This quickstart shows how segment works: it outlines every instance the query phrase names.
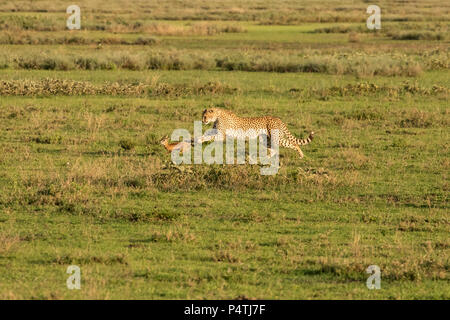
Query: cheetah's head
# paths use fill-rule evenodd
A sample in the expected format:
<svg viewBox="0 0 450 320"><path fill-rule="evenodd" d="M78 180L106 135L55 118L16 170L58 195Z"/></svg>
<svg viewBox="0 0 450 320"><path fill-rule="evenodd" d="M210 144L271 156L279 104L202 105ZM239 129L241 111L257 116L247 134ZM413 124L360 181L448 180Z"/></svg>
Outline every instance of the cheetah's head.
<svg viewBox="0 0 450 320"><path fill-rule="evenodd" d="M209 109L205 109L202 114L202 120L203 124L206 124L211 123L216 121L218 116L218 112L215 108L211 108Z"/></svg>

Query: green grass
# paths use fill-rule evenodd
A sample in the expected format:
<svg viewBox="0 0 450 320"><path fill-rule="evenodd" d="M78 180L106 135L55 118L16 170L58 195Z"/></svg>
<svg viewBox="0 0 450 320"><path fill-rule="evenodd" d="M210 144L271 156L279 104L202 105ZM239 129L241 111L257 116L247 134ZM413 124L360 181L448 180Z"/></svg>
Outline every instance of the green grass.
<svg viewBox="0 0 450 320"><path fill-rule="evenodd" d="M241 24L247 32L218 34L210 36L161 36L155 45L104 45L101 50L90 44L4 45L0 57L13 62L0 70L0 213L0 298L7 299L326 299L450 299L448 172L449 168L448 47L447 40L392 40L385 29L378 35L361 31L359 43L348 42L348 33L312 32L324 28L355 28L366 23L351 10L344 23L312 23L311 11L293 18L288 26L266 25L279 22L280 16L268 15L279 8L274 4L250 22L247 15L259 11L246 3L231 1L229 5L244 7ZM276 176L260 176L258 165L172 165L169 155L157 141L178 127L193 131L193 123L208 106L224 107L242 116L272 115L280 117L297 137L306 136L311 129L317 133L314 141L303 149L306 158L300 159L294 150L281 149L281 168ZM214 66L198 70L130 70L124 67L111 70L36 70L17 67L13 60L19 57L38 58L42 51L52 59L108 54L145 56L153 52L175 52L180 56L244 56L251 62L257 54L274 64L275 58L292 59L292 55L336 58L336 54L379 58L394 74L353 73L263 72L225 71ZM130 22L167 18L183 9L148 4L156 10L146 20L134 6L124 13L113 0L111 9ZM0 1L0 22L3 16L43 15L48 19L34 28L51 26L58 12L29 12L9 12L8 5ZM421 7L428 21L414 21L414 32L440 31L446 16L430 20L430 9ZM401 61L411 58L422 66L422 72L410 76L400 72L388 61L393 57ZM148 34L87 30L79 34L90 39L111 37L134 39ZM381 267L381 290L367 290L365 268L375 264ZM81 266L82 290L66 289L67 266ZM203 13L219 24L236 15L217 3ZM394 35L409 29L406 25L418 17L408 12L409 22L386 22ZM52 31L26 30L34 37L66 36L59 26ZM83 94L69 86L58 88L61 79L80 88L98 88ZM196 1L191 11L186 11L186 18L199 17ZM43 4L25 2L25 11L36 10ZM5 93L5 87L14 83L16 91ZM181 26L194 21L166 21ZM88 24L95 26L94 14L89 13ZM339 12L330 10L323 17L338 16ZM140 85L146 90L131 90L117 91ZM387 17L395 19L397 6ZM374 59L367 67L380 66Z"/></svg>

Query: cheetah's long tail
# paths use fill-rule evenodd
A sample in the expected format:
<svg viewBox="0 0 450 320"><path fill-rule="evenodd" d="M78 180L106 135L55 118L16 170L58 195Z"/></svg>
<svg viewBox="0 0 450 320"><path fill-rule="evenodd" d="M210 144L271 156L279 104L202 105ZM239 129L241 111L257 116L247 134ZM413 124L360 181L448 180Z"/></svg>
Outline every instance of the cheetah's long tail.
<svg viewBox="0 0 450 320"><path fill-rule="evenodd" d="M296 139L297 144L300 145L304 145L308 144L313 140L314 136L314 132L311 132L309 136L307 138L303 139Z"/></svg>

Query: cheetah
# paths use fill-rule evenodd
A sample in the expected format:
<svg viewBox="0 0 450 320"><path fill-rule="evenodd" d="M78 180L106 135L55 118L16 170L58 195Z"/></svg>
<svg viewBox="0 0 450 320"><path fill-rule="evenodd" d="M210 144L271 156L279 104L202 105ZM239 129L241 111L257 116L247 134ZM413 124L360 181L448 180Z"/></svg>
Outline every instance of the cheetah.
<svg viewBox="0 0 450 320"><path fill-rule="evenodd" d="M278 141L279 145L296 150L301 158L305 157L299 146L309 144L314 136L314 132L310 133L309 137L303 139L299 139L293 136L289 131L287 127L280 118L270 116L256 117L239 117L230 111L218 108L210 108L203 111L202 116L202 120L203 124L213 123L213 129L216 129L216 134L203 136L196 142L200 143L205 141L218 140L223 140L225 136L230 136L236 138L241 138L249 137L248 132L251 132L250 136L256 137L263 134L268 137L268 147L272 157L274 153L270 146L270 138L273 130L278 130ZM245 136L242 135L245 131Z"/></svg>

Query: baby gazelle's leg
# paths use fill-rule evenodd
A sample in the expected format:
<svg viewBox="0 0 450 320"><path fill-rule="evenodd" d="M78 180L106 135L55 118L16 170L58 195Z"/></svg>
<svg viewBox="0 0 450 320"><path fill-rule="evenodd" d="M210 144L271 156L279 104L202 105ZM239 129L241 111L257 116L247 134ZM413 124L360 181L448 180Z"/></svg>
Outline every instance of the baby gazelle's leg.
<svg viewBox="0 0 450 320"><path fill-rule="evenodd" d="M183 153L187 151L191 148L191 144L186 142L183 142L182 148L181 149Z"/></svg>
<svg viewBox="0 0 450 320"><path fill-rule="evenodd" d="M179 143L175 146L175 149L179 149L181 153L183 153L187 151L191 148L191 144L187 142L183 141Z"/></svg>

